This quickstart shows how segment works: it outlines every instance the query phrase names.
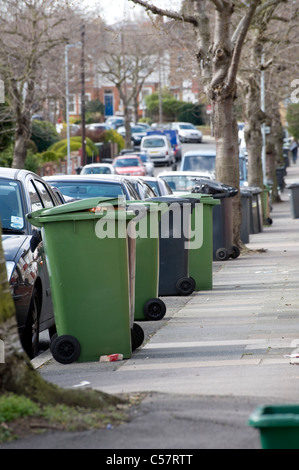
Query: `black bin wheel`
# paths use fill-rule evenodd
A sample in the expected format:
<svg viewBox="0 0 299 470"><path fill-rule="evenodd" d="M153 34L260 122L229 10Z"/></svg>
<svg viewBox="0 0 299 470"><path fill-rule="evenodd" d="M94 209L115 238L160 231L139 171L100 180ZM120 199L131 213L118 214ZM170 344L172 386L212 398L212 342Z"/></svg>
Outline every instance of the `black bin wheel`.
<svg viewBox="0 0 299 470"><path fill-rule="evenodd" d="M194 279L190 277L185 277L181 278L177 281L176 286L177 293L180 295L187 296L192 294L195 289L196 285Z"/></svg>
<svg viewBox="0 0 299 470"><path fill-rule="evenodd" d="M134 322L133 327L131 330L131 341L132 351L133 351L139 347L143 343L144 339L144 332L140 325Z"/></svg>
<svg viewBox="0 0 299 470"><path fill-rule="evenodd" d="M223 261L228 259L228 250L225 248L218 248L215 254L216 260Z"/></svg>
<svg viewBox="0 0 299 470"><path fill-rule="evenodd" d="M79 358L81 351L81 347L79 341L74 337L70 335L62 335L52 339L54 340L50 342L50 349L53 356L56 361L65 364L69 364L75 362Z"/></svg>
<svg viewBox="0 0 299 470"><path fill-rule="evenodd" d="M232 251L231 258L235 259L239 257L240 255L240 251L239 247L238 247L234 245L232 248Z"/></svg>
<svg viewBox="0 0 299 470"><path fill-rule="evenodd" d="M147 320L152 321L156 321L161 320L164 316L166 312L166 305L161 299L155 298L149 300L145 303L143 311L145 316Z"/></svg>

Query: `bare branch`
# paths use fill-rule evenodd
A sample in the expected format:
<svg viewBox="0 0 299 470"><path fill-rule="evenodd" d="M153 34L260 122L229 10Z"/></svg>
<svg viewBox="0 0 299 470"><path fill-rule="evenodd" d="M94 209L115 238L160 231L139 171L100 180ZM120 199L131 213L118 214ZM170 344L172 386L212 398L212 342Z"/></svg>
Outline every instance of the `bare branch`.
<svg viewBox="0 0 299 470"><path fill-rule="evenodd" d="M168 10L159 8L152 4L150 4L144 0L129 0L132 2L136 4L140 5L144 7L146 11L150 11L154 14L162 16L165 16L171 19L183 21L196 25L197 25L197 20L195 16L186 15L178 13Z"/></svg>

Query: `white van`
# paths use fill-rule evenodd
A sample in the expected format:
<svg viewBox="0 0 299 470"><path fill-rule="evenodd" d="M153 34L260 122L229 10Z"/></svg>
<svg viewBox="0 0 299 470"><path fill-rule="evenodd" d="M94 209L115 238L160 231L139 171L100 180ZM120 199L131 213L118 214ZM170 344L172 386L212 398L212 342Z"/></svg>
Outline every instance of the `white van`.
<svg viewBox="0 0 299 470"><path fill-rule="evenodd" d="M174 165L176 162L173 149L169 140L166 136L162 135L149 135L143 137L141 141L140 148L140 153L147 153L150 157L154 164L157 163L161 163L167 165Z"/></svg>

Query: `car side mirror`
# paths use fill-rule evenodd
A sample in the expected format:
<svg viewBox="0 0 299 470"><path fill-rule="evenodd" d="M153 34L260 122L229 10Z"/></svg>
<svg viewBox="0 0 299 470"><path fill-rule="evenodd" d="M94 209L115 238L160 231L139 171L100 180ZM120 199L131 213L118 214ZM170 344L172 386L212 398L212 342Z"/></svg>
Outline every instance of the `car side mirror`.
<svg viewBox="0 0 299 470"><path fill-rule="evenodd" d="M41 231L37 229L33 229L32 234L32 236L30 242L30 248L32 252L34 252L39 244L42 240Z"/></svg>

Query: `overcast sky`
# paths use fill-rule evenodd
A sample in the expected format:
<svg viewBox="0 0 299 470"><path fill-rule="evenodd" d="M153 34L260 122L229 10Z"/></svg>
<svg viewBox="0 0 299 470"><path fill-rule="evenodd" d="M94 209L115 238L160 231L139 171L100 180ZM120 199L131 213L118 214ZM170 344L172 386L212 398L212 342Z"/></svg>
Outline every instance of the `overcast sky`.
<svg viewBox="0 0 299 470"><path fill-rule="evenodd" d="M132 19L132 15L134 15L139 12L144 12L144 9L142 7L135 5L129 0L76 0L79 5L88 7L89 9L95 7L93 6L98 6L100 10L103 14L103 19L109 24L122 20ZM183 0L150 0L147 2L153 4L158 7L172 9L178 11Z"/></svg>

